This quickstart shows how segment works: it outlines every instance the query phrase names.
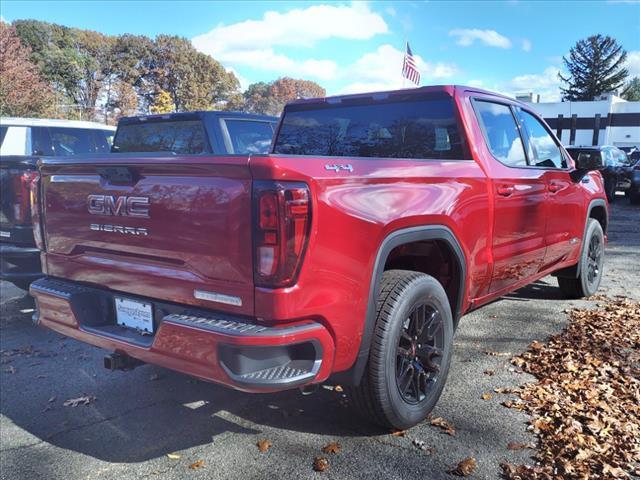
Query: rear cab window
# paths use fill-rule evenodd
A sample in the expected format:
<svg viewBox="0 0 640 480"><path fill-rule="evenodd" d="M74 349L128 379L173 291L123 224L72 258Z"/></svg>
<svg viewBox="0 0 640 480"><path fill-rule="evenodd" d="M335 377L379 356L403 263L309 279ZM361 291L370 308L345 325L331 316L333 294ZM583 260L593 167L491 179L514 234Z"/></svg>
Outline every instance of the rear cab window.
<svg viewBox="0 0 640 480"><path fill-rule="evenodd" d="M119 153L144 152L172 152L176 154L201 154L212 153L205 128L202 120L198 119L181 120L177 119L147 119L143 121L128 123L120 122L113 143L113 151Z"/></svg>
<svg viewBox="0 0 640 480"><path fill-rule="evenodd" d="M427 93L420 95L397 95L379 100L371 98L348 99L335 103L295 103L287 106L273 148L274 153L299 155L369 157L419 159L461 160L471 158L461 129L455 104L451 96L445 93Z"/></svg>

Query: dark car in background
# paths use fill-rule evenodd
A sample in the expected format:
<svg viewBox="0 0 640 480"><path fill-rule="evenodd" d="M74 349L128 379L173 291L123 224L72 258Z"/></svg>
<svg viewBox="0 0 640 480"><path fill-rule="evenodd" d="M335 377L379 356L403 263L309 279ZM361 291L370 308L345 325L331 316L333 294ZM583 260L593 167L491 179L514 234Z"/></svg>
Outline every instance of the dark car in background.
<svg viewBox="0 0 640 480"><path fill-rule="evenodd" d="M626 153L620 148L613 146L570 146L565 148L575 161L582 160L586 160L590 157L597 157L601 160L603 167L600 171L604 179L607 198L611 202L615 201L615 191L622 191L626 193L630 186L630 182L627 173L630 163Z"/></svg>
<svg viewBox="0 0 640 480"><path fill-rule="evenodd" d="M66 157L78 154L92 154L109 152L115 131L114 127L92 122L78 121L1 117L0 122L0 253L1 260L0 278L13 283L20 288L27 289L32 281L42 276L39 251L35 244L30 205L31 185L37 178L36 166L40 157Z"/></svg>
<svg viewBox="0 0 640 480"><path fill-rule="evenodd" d="M629 167L626 171L627 176L629 180L630 185L627 194L629 198L631 203L636 205L640 204L640 159L635 162L635 164Z"/></svg>

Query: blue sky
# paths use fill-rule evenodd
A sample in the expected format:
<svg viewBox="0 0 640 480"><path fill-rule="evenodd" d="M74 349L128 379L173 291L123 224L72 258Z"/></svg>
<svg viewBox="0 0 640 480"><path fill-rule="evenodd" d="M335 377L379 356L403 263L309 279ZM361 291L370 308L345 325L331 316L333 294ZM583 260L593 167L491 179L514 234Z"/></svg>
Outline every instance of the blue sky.
<svg viewBox="0 0 640 480"><path fill-rule="evenodd" d="M422 84L461 83L479 86L511 94L528 91L541 94L544 100L553 100L559 97L557 74L563 56L578 39L598 33L614 36L629 53L628 68L633 75L640 75L640 1L585 1L427 2L287 2L161 1L27 1L3 0L0 4L0 13L5 21L32 18L111 34L132 33L153 36L162 33L179 35L191 39L198 49L211 55L237 74L244 86L254 81L269 81L284 75L317 81L331 94L393 88L403 85L400 73L405 38L409 40L422 74Z"/></svg>

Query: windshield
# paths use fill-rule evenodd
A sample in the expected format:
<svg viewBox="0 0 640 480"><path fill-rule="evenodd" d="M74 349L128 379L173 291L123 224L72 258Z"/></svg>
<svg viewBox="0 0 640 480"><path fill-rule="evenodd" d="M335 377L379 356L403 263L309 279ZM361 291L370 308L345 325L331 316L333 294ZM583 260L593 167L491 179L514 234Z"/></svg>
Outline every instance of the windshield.
<svg viewBox="0 0 640 480"><path fill-rule="evenodd" d="M285 115L274 148L274 153L307 155L442 159L457 159L470 158L465 153L452 97L440 95L432 99L404 99L400 101L379 101L371 100L359 105L295 104L285 110Z"/></svg>

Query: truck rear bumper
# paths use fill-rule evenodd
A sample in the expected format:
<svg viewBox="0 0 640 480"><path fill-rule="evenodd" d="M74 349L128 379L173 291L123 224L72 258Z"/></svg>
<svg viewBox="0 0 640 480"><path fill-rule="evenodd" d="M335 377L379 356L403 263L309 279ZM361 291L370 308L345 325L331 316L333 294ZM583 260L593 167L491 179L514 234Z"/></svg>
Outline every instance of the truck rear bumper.
<svg viewBox="0 0 640 480"><path fill-rule="evenodd" d="M330 376L334 354L334 341L328 330L320 323L309 320L275 326L262 325L247 317L236 316L153 300L86 286L73 282L46 277L31 283L30 292L35 299L37 307L33 322L62 334L102 348L124 354L144 362L154 364L247 392L264 392L284 390L326 380ZM143 335L134 330L117 325L114 303L115 296L151 302L154 316L154 335Z"/></svg>

